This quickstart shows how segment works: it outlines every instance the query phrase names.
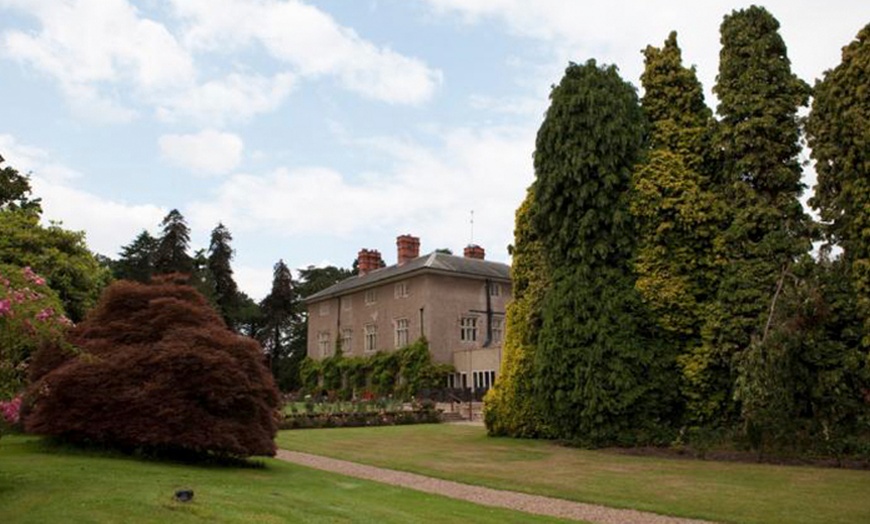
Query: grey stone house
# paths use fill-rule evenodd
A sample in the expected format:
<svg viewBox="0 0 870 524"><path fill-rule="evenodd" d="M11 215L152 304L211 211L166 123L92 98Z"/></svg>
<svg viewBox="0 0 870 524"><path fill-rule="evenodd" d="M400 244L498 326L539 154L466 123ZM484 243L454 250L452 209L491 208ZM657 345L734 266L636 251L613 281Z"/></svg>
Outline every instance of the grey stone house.
<svg viewBox="0 0 870 524"><path fill-rule="evenodd" d="M454 365L457 373L449 377L447 387L487 388L493 384L500 365L505 327L505 306L511 296L509 265L485 260L484 248L469 244L462 257L436 252L419 256L419 238L403 234L397 238L397 264L385 267L377 250L360 250L358 258L359 275L346 279L306 299L308 314L308 356L317 360L332 355L339 346L345 356L364 356L380 351L393 351L426 336L434 361Z"/></svg>

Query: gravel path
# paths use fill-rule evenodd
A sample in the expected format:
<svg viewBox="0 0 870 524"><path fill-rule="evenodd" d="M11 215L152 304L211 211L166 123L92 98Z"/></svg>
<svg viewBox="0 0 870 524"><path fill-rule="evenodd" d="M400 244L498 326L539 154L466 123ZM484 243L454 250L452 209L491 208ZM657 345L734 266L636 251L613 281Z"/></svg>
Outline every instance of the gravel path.
<svg viewBox="0 0 870 524"><path fill-rule="evenodd" d="M707 521L680 518L633 510L618 509L548 497L482 487L423 476L417 474L381 468L310 454L285 450L278 450L276 458L304 466L434 494L445 496L487 506L501 507L529 513L607 524L699 524Z"/></svg>

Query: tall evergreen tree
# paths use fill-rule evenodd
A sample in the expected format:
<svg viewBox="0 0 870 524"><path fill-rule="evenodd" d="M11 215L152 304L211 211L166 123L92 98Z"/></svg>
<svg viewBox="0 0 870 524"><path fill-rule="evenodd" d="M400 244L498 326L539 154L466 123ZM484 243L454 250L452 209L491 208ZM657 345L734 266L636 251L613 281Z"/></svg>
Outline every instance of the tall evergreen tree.
<svg viewBox="0 0 870 524"><path fill-rule="evenodd" d="M158 242L147 230L143 230L130 244L123 246L119 255L119 260L113 264L114 278L138 281L144 283L149 282L154 271L154 260Z"/></svg>
<svg viewBox="0 0 870 524"><path fill-rule="evenodd" d="M269 358L271 368L281 389L289 389L288 382L293 382L292 373L282 379L281 369L283 361L293 357L293 344L294 326L298 320L298 312L297 300L291 272L283 260L279 260L274 266L271 292L261 301L262 325L259 338ZM301 360L302 356L297 355Z"/></svg>
<svg viewBox="0 0 870 524"><path fill-rule="evenodd" d="M826 72L823 79L816 84L813 105L807 124L808 137L818 176L818 184L811 202L827 225L828 240L843 248L847 274L851 277L857 296L859 314L863 319L863 345L870 348L870 144L870 23L858 32L856 39L842 49L842 60L838 66Z"/></svg>
<svg viewBox="0 0 870 524"><path fill-rule="evenodd" d="M234 280L231 265L234 252L230 245L232 238L229 230L220 222L212 231L208 253L207 265L214 286L215 300L226 323L234 330L238 330L236 315L240 303L238 287Z"/></svg>
<svg viewBox="0 0 870 524"><path fill-rule="evenodd" d="M798 108L807 104L810 88L792 73L785 44L779 34L779 22L762 7L753 6L727 15L721 26L720 68L714 91L720 99L718 110L721 120L714 142L723 154L724 166L720 180L720 194L730 205L728 225L716 241L720 251L716 254L725 262L714 301L704 327L704 344L685 367L696 396L707 401L696 406L695 419L702 424L733 420L738 414L733 398L734 373L741 354L755 341L760 340L781 279L794 260L809 249L809 221L798 199L802 190L801 176Z"/></svg>
<svg viewBox="0 0 870 524"><path fill-rule="evenodd" d="M173 208L161 222L163 233L159 240L155 255L154 264L155 274L162 274L176 272L188 274L192 274L194 267L194 261L188 253L190 238L190 230L182 214L177 210Z"/></svg>
<svg viewBox="0 0 870 524"><path fill-rule="evenodd" d="M628 198L632 171L645 144L644 117L634 88L622 80L613 66L601 67L591 60L584 65L570 64L560 84L551 91L551 103L537 137L534 161L536 178L532 190L535 200L531 212L532 231L539 241L552 276L552 285L544 301L535 376L536 395L554 437L572 439L595 445L651 440L672 405L666 390L673 385L674 356L656 342L654 328L635 288L632 260L636 246Z"/></svg>

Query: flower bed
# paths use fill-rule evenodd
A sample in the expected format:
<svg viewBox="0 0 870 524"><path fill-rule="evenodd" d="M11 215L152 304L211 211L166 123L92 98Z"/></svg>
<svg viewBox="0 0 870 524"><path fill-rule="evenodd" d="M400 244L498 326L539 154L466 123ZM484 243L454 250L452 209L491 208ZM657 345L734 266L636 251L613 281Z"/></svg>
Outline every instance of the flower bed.
<svg viewBox="0 0 870 524"><path fill-rule="evenodd" d="M439 411L433 408L425 407L420 409L372 412L346 412L324 413L301 413L286 415L280 424L280 429L305 429L343 427L355 427L435 423L440 422Z"/></svg>

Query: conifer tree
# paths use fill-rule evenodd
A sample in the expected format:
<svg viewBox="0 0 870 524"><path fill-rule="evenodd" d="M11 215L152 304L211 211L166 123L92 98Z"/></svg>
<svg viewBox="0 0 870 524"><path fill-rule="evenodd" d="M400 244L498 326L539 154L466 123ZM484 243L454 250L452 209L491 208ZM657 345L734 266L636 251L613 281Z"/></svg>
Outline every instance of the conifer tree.
<svg viewBox="0 0 870 524"><path fill-rule="evenodd" d="M842 60L838 66L826 72L823 79L816 84L812 110L807 123L808 138L818 177L818 184L811 202L827 225L828 240L842 247L847 271L852 280L856 292L859 315L863 318L863 345L870 348L870 144L870 23L859 32L854 40L842 50Z"/></svg>
<svg viewBox="0 0 870 524"><path fill-rule="evenodd" d="M154 260L158 242L147 230L143 230L131 243L121 248L119 260L113 266L114 278L130 280L146 283L150 280L154 270Z"/></svg>
<svg viewBox="0 0 870 524"><path fill-rule="evenodd" d="M636 246L628 199L632 170L645 144L644 117L634 88L622 80L613 66L599 67L592 59L584 65L570 64L560 84L551 91L551 103L537 137L534 161L536 178L532 191L535 196L531 212L532 232L539 241L553 279L542 309L543 320L536 356L535 388L539 406L554 437L570 439L594 445L655 440L663 419L667 417L673 400L667 390L673 390L674 355L656 342L655 329L635 288L632 260Z"/></svg>
<svg viewBox="0 0 870 524"><path fill-rule="evenodd" d="M163 234L160 238L155 254L154 264L155 268L155 274L163 274L176 272L190 275L194 268L194 261L188 253L190 238L190 230L182 214L177 210L173 208L161 222Z"/></svg>
<svg viewBox="0 0 870 524"><path fill-rule="evenodd" d="M208 253L207 264L214 288L215 299L221 314L229 327L234 330L238 329L235 317L240 303L238 287L234 280L231 265L234 252L231 246L232 236L228 229L220 222L212 231Z"/></svg>
<svg viewBox="0 0 870 524"><path fill-rule="evenodd" d="M271 369L282 389L287 389L287 380L280 380L279 373L285 360L292 357L294 327L298 319L298 308L291 271L282 259L275 264L273 272L273 280L271 292L260 302L261 316L261 330L259 338L269 358ZM305 355L294 355L300 359Z"/></svg>
<svg viewBox="0 0 870 524"><path fill-rule="evenodd" d="M779 22L762 7L753 6L727 15L721 26L720 66L714 91L721 100L717 110L721 118L714 144L722 151L724 164L720 179L720 194L730 205L727 226L715 241L720 250L717 254L724 263L716 294L705 324L703 345L684 366L696 397L704 400L695 406L695 419L703 425L732 421L738 414L733 398L735 364L752 342L760 340L780 281L795 259L809 249L809 221L798 199L803 188L801 178L798 108L807 104L810 88L792 73L785 44L778 32Z"/></svg>

